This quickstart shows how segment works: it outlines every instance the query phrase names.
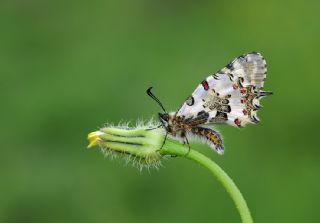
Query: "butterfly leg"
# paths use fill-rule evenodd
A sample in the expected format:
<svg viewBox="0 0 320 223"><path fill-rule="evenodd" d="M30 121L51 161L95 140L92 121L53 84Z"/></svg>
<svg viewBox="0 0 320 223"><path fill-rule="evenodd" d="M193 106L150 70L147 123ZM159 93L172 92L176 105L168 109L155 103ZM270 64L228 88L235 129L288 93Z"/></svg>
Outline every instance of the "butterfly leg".
<svg viewBox="0 0 320 223"><path fill-rule="evenodd" d="M158 151L160 151L163 147L166 141L168 134L167 130L166 132L165 139L164 140L162 144L162 145Z"/></svg>
<svg viewBox="0 0 320 223"><path fill-rule="evenodd" d="M154 130L160 128L164 126L161 124L159 126L151 128L145 129L148 131Z"/></svg>
<svg viewBox="0 0 320 223"><path fill-rule="evenodd" d="M185 157L189 155L191 148L187 137L185 135L185 141L184 145L186 143L188 146L188 152L184 155Z"/></svg>
<svg viewBox="0 0 320 223"><path fill-rule="evenodd" d="M166 132L165 139L164 140L162 144L162 145L158 151L160 151L163 147L166 141L168 134L167 130ZM171 157L177 157L177 155L171 155Z"/></svg>

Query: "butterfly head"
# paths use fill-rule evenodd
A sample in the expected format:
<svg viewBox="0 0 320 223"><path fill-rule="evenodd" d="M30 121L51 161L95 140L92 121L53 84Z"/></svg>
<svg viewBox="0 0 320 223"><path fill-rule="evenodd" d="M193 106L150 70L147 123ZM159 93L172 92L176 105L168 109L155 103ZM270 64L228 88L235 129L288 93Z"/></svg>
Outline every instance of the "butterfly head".
<svg viewBox="0 0 320 223"><path fill-rule="evenodd" d="M168 126L169 120L169 114L165 112L157 114L159 115L159 119L165 128L169 127Z"/></svg>

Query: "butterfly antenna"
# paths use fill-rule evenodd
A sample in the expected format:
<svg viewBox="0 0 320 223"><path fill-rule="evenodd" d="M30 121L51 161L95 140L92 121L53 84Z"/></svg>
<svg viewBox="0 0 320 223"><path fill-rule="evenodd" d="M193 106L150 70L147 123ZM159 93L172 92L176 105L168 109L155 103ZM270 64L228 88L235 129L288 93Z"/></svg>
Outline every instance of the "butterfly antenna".
<svg viewBox="0 0 320 223"><path fill-rule="evenodd" d="M162 108L165 113L166 111L159 99L156 97L154 95L151 91L151 89L154 87L149 87L151 88L148 88L146 92L148 95L149 96L158 103L161 108Z"/></svg>

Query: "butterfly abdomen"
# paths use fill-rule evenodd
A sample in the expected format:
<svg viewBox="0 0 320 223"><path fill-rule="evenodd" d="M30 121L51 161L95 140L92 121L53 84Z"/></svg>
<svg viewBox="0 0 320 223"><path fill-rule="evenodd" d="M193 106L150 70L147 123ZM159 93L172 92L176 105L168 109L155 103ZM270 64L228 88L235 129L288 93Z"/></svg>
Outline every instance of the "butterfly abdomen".
<svg viewBox="0 0 320 223"><path fill-rule="evenodd" d="M219 154L223 154L224 150L221 137L217 132L211 129L202 127L195 125L194 126L195 122L191 121L187 122L183 117L179 116L173 116L170 121L169 128L169 133L173 136L180 138L183 142L187 135L197 137L205 141L212 148L216 150Z"/></svg>
<svg viewBox="0 0 320 223"><path fill-rule="evenodd" d="M196 126L191 129L191 133L196 136L197 136L202 139L205 139L208 144L209 144L211 148L215 149L219 154L221 154L225 151L224 150L221 137L218 133L211 129L200 127L199 127Z"/></svg>

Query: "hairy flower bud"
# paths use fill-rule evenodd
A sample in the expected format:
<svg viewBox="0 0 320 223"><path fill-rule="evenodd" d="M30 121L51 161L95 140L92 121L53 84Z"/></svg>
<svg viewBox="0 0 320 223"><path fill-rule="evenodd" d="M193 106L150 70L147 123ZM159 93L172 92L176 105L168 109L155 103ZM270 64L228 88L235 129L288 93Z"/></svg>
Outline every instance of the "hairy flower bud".
<svg viewBox="0 0 320 223"><path fill-rule="evenodd" d="M109 155L114 156L120 155L126 158L128 162L132 160L134 165L136 164L140 167L145 167L153 166L157 167L160 163L160 160L162 156L159 152L164 141L164 130L161 128L157 128L157 125L139 125L134 128L130 128L121 126L113 127L113 126L101 128L99 131L91 132L88 136L89 143L88 148L90 148L98 144L105 155Z"/></svg>

